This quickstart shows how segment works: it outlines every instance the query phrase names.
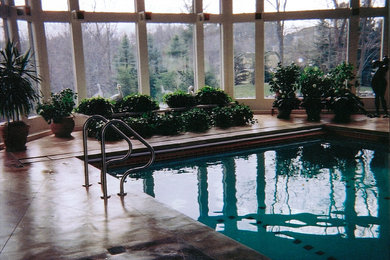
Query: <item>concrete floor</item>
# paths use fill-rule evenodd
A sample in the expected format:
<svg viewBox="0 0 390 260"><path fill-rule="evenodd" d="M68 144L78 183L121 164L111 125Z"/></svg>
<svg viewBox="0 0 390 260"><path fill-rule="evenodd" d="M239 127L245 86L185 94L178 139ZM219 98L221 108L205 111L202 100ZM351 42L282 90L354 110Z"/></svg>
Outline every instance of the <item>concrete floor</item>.
<svg viewBox="0 0 390 260"><path fill-rule="evenodd" d="M189 259L266 259L264 256L222 235L178 212L163 205L147 195L129 192L123 199L116 195L119 190L119 180L108 176L108 192L111 198L105 201L101 199L101 187L97 183L100 178L100 170L90 166L90 180L93 185L87 189L82 186L84 182L83 162L76 157L83 154L81 132L74 132L71 139L57 138L51 135L29 142L25 152L14 153L0 152L0 259ZM213 129L203 134L186 133L172 137L155 136L147 140L155 147L171 146L211 142L211 140L228 140L257 135L265 135L302 128L326 125L334 128L389 136L389 120L381 118L368 118L364 116L355 116L353 122L347 125L333 125L326 115L320 123L307 123L304 115L293 115L292 120L278 120L275 116L257 115L258 123L252 126L224 129ZM108 151L119 151L126 147L122 142L108 143ZM100 151L99 143L89 139L89 152L97 155ZM140 143L135 143L135 149L140 147Z"/></svg>

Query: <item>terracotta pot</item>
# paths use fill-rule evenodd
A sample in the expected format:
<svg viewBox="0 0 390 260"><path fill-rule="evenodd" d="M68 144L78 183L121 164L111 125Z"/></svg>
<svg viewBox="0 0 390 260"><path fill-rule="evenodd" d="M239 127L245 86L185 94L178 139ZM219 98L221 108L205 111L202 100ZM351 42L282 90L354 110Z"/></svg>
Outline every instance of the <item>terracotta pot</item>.
<svg viewBox="0 0 390 260"><path fill-rule="evenodd" d="M74 129L75 123L73 117L66 117L61 120L61 121L56 123L52 122L50 125L51 129L53 133L56 137L60 137L64 138L67 137L71 137L71 134Z"/></svg>
<svg viewBox="0 0 390 260"><path fill-rule="evenodd" d="M4 125L0 128L0 129L2 136L6 149L6 151L11 152L15 152L22 151L26 150L26 146L27 138L29 131L29 125L22 121L17 121L15 122L11 122Z"/></svg>

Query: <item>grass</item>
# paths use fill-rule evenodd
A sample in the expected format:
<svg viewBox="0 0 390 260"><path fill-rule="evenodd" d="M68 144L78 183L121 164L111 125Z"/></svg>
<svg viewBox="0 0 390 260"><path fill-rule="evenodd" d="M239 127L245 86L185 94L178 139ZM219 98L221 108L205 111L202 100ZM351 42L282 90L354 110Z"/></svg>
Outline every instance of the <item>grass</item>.
<svg viewBox="0 0 390 260"><path fill-rule="evenodd" d="M251 84L245 84L241 85L236 85L234 88L234 97L237 98L255 98L256 94L255 93L255 86ZM270 91L270 88L268 83L264 83L264 96L267 97L273 97L274 94Z"/></svg>

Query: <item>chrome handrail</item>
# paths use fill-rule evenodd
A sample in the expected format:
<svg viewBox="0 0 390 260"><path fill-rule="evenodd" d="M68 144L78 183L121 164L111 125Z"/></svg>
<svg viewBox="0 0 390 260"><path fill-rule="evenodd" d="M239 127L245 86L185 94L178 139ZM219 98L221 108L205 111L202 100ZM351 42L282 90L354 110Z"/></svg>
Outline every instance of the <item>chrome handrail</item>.
<svg viewBox="0 0 390 260"><path fill-rule="evenodd" d="M130 138L120 130L114 125L115 123L120 124L130 132L136 138L143 144L147 147L151 155L150 160L145 165L141 166L131 169L127 170L121 179L120 184L120 193L117 194L120 196L125 196L126 194L124 191L124 184L125 180L130 173L139 170L144 169L150 166L154 162L155 158L155 152L153 147L143 138L135 131L123 121L118 119L113 119L105 123L101 130L101 143L102 163L101 178L101 182L103 193L102 199L106 199L110 197L107 194L107 179L106 181L107 167L111 164L123 161L128 159L131 155L132 151L132 144ZM113 159L106 161L105 142L105 135L106 131L109 126L111 126L125 139L129 146L129 148L125 156L119 158Z"/></svg>
<svg viewBox="0 0 390 260"><path fill-rule="evenodd" d="M87 119L83 125L83 141L84 161L84 168L85 182L84 187L88 187L92 185L92 184L89 183L88 162L89 162L88 157L87 137L87 132L89 123L93 120L95 120L99 119L105 122L108 122L108 119L100 115L92 115Z"/></svg>

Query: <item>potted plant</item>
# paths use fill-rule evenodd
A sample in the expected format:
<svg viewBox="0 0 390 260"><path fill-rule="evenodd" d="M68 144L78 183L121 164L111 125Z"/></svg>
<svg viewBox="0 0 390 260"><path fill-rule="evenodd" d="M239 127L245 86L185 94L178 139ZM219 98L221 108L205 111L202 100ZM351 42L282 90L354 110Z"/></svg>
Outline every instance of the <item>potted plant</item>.
<svg viewBox="0 0 390 260"><path fill-rule="evenodd" d="M299 84L300 88L303 98L301 105L306 111L308 121L320 121L320 114L323 107L322 102L324 95L324 84L323 73L318 67L314 66L305 67L299 78Z"/></svg>
<svg viewBox="0 0 390 260"><path fill-rule="evenodd" d="M209 86L206 86L202 88L196 93L196 99L198 104L203 105L208 105L225 106L229 104L232 100L227 93L220 89L213 88Z"/></svg>
<svg viewBox="0 0 390 260"><path fill-rule="evenodd" d="M78 95L71 89L67 88L57 93L51 93L51 98L47 101L42 103L38 103L37 108L37 114L41 115L47 122L50 126L53 133L58 137L70 137L75 125L74 120L72 116L72 112L75 105L75 101Z"/></svg>
<svg viewBox="0 0 390 260"><path fill-rule="evenodd" d="M342 63L335 67L327 76L325 80L328 84L329 88L327 96L329 97L327 105L335 114L333 121L340 123L345 123L349 122L352 114L364 109L363 104L359 97L357 96L351 91L352 87L352 81L355 77L353 70L353 65L345 63Z"/></svg>
<svg viewBox="0 0 390 260"><path fill-rule="evenodd" d="M196 104L195 97L192 95L183 91L179 90L172 93L168 93L163 96L163 101L171 108L188 108L192 107Z"/></svg>
<svg viewBox="0 0 390 260"><path fill-rule="evenodd" d="M114 112L119 113L124 112L128 112L142 115L143 113L148 112L159 109L159 107L158 103L149 96L144 94L132 94L125 97L121 100L115 103L114 106Z"/></svg>
<svg viewBox="0 0 390 260"><path fill-rule="evenodd" d="M298 87L298 79L300 74L300 70L298 66L293 63L287 66L283 66L280 62L276 69L272 76L273 76L269 83L271 91L275 93L275 99L272 106L278 108L278 118L283 119L289 119L292 110L299 107L300 102L295 93Z"/></svg>
<svg viewBox="0 0 390 260"><path fill-rule="evenodd" d="M26 145L29 127L27 124L21 121L22 117L28 115L35 103L39 98L39 93L36 88L35 84L39 82L40 78L36 75L36 71L31 64L31 54L30 49L21 55L14 42L8 41L4 49L0 50L0 116L7 122L1 127L2 137L7 151L22 151L26 149Z"/></svg>

